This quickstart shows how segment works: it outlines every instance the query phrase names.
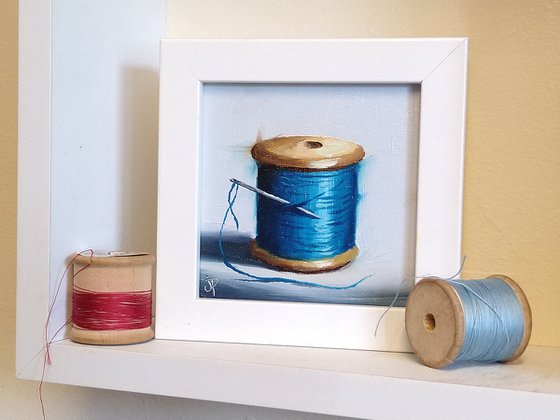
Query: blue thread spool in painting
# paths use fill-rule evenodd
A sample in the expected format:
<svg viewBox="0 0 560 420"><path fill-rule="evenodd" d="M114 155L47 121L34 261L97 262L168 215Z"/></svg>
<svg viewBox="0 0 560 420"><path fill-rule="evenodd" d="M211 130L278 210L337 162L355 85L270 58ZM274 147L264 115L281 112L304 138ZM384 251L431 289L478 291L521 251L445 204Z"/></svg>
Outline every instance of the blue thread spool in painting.
<svg viewBox="0 0 560 420"><path fill-rule="evenodd" d="M522 354L529 342L532 326L531 310L526 296L518 284L510 278L503 275L493 275L484 280L456 280L432 278L424 278L414 287L409 296L406 308L405 321L408 338L419 360L425 365L436 368L441 368L455 362L464 361L489 362L514 360Z"/></svg>
<svg viewBox="0 0 560 420"><path fill-rule="evenodd" d="M291 203L283 204L261 195L257 196L257 236L250 247L253 255L264 262L283 270L310 273L332 270L346 265L358 255L358 249L355 243L358 193L358 167L365 154L362 147L354 143L331 137L307 136L283 136L259 142L252 149L252 155L258 164L257 188ZM308 210L312 215L301 212L298 207Z"/></svg>

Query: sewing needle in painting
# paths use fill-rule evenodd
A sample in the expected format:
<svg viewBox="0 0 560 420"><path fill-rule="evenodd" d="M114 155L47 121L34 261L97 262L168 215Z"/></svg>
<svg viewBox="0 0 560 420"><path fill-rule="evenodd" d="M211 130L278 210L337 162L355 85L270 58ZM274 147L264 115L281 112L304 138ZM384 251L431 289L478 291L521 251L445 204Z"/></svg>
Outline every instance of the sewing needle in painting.
<svg viewBox="0 0 560 420"><path fill-rule="evenodd" d="M258 188L252 186L234 178L230 178L230 182L234 183L248 190L283 204L290 205L294 204L289 201L269 193ZM320 220L320 216L300 206L296 206L295 209L307 215Z"/></svg>

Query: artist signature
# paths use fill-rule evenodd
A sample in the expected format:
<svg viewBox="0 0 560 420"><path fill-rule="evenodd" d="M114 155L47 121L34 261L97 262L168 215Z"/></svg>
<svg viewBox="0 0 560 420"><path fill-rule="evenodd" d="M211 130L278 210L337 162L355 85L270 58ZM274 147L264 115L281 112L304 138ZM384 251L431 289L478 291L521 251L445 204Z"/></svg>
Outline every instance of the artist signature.
<svg viewBox="0 0 560 420"><path fill-rule="evenodd" d="M211 292L213 297L217 296L216 295L216 285L218 284L219 280L216 278L206 275L205 279L206 283L205 287L204 285L204 290L207 294Z"/></svg>

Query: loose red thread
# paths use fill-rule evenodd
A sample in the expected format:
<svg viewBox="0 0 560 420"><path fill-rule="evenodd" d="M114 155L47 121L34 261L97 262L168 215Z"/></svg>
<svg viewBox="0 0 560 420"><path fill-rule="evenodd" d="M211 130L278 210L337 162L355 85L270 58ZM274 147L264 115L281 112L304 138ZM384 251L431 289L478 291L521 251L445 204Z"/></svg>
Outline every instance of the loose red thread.
<svg viewBox="0 0 560 420"><path fill-rule="evenodd" d="M85 330L118 330L139 329L151 326L151 318L152 296L151 290L132 292L97 292L79 288L75 286L73 292L73 305L72 320L74 325Z"/></svg>
<svg viewBox="0 0 560 420"><path fill-rule="evenodd" d="M38 392L40 401L43 419L46 419L45 407L42 392L47 363L49 365L52 363L50 353L50 347L58 333L72 321L72 317L69 317L63 325L49 338L50 319L64 280L70 268L79 256L89 255L89 262L83 267L72 275L72 281L81 272L92 265L92 259L94 252L92 249L88 249L74 255L70 262L67 265L60 278L53 298L48 310L47 316L45 324L44 335L45 343L44 347L45 351L43 364L41 378L38 388Z"/></svg>

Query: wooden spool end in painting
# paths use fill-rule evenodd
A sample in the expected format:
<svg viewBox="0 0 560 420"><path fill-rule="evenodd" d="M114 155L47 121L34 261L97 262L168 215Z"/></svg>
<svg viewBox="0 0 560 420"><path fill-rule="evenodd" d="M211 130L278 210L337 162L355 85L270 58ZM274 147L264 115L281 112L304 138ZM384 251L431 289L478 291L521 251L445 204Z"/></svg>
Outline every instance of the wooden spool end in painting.
<svg viewBox="0 0 560 420"><path fill-rule="evenodd" d="M149 325L142 328L118 329L89 329L80 327L73 321L70 337L73 341L86 344L113 345L138 343L148 341L154 337L154 331L151 320L151 303L152 275L155 258L150 255L144 254L118 253L94 253L93 256L83 254L78 256L74 262L74 289L86 290L95 293L125 293L150 292Z"/></svg>
<svg viewBox="0 0 560 420"><path fill-rule="evenodd" d="M255 143L251 152L254 159L260 164L280 167L310 171L333 170L354 164L362 160L366 154L360 145L334 137L312 136L281 136Z"/></svg>
<svg viewBox="0 0 560 420"><path fill-rule="evenodd" d="M456 291L447 280L427 277L418 282L411 292L408 299L405 316L406 331L411 345L419 360L428 367L439 368L447 366L454 362L461 351L465 337L465 323L464 308L459 296ZM487 278L496 278L505 282L513 289L520 303L524 316L524 333L520 344L516 351L505 361L512 361L521 355L527 346L532 330L531 311L526 296L518 285L511 279L502 275L492 275Z"/></svg>
<svg viewBox="0 0 560 420"><path fill-rule="evenodd" d="M314 273L330 271L344 266L354 259L358 254L358 248L355 246L347 251L334 257L317 260L299 260L283 258L275 255L258 246L255 239L251 241L250 249L253 255L260 260L268 264L281 270L304 273Z"/></svg>

